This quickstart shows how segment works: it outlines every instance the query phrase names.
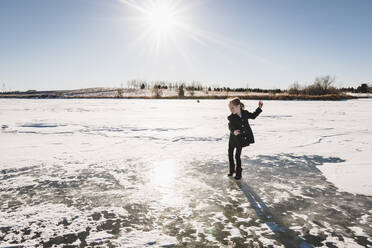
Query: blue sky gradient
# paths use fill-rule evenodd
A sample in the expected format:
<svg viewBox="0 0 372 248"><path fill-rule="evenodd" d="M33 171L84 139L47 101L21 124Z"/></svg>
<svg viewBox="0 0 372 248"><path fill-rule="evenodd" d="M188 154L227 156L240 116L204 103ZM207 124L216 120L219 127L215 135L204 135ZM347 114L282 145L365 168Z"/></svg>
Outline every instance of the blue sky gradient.
<svg viewBox="0 0 372 248"><path fill-rule="evenodd" d="M153 34L141 39L144 31L140 18L143 13L119 0L0 0L0 88L4 83L7 89L23 90L34 89L70 89L90 87L117 87L131 79L176 81L181 80L188 82L195 80L207 85L215 85L236 87L286 88L295 81L304 84L311 83L317 76L330 75L336 77L336 86L356 86L362 83L372 83L372 1L366 0L314 0L310 1L300 0L240 0L230 1L224 0L180 1L177 8L181 11L182 22L192 27L188 30L178 29L162 42L158 49L154 49L154 38ZM151 1L139 1L132 0L129 2L144 7Z"/></svg>

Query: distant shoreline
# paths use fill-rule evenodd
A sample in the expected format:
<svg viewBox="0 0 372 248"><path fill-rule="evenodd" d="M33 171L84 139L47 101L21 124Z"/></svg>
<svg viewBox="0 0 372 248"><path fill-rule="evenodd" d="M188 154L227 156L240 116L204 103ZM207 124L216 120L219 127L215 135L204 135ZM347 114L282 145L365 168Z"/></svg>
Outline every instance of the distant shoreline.
<svg viewBox="0 0 372 248"><path fill-rule="evenodd" d="M352 93L347 91L331 92L320 94L308 94L303 92L293 93L287 91L285 92L277 92L258 89L257 91L221 90L202 90L184 89L181 96L179 89L162 89L146 88L142 89L134 88L118 88L99 87L95 88L87 88L71 90L51 90L39 91L35 90L21 91L16 91L0 92L0 98L31 99L189 99L193 100L222 99L230 99L228 98L238 97L243 100L334 100L332 101L372 97L372 94Z"/></svg>
<svg viewBox="0 0 372 248"><path fill-rule="evenodd" d="M279 94L263 94L241 95L214 95L186 96L182 97L178 96L162 96L158 97L152 96L125 96L121 97L105 96L62 96L51 94L0 94L0 98L15 99L170 99L181 100L185 99L198 100L196 99L205 100L222 99L226 99L234 97L238 97L243 100L331 100L335 101L340 100L344 100L362 98L368 98L368 96L355 96L347 94L338 94L316 95L301 95Z"/></svg>

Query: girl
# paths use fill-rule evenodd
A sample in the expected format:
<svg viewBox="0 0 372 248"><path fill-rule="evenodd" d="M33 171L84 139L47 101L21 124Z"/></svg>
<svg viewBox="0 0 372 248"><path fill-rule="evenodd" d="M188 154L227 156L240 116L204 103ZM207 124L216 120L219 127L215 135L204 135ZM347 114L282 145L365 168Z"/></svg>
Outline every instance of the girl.
<svg viewBox="0 0 372 248"><path fill-rule="evenodd" d="M227 117L229 121L228 125L230 132L228 152L230 170L228 176L232 176L235 171L236 173L235 179L240 179L242 170L241 165L241 160L240 158L242 147L249 146L249 144L254 143L254 137L251 128L249 124L248 119L255 119L262 111L263 102L260 99L257 109L252 113L244 109L244 105L237 96L229 101L229 107L232 114ZM236 148L235 158L236 160L236 170L234 162L233 155L234 148Z"/></svg>

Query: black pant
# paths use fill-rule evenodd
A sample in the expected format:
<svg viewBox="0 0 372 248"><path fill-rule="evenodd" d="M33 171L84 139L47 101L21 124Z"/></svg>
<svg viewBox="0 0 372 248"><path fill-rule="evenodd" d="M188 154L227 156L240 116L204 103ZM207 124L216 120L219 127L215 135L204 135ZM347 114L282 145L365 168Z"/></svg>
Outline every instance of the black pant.
<svg viewBox="0 0 372 248"><path fill-rule="evenodd" d="M242 168L241 167L241 160L240 155L241 157L242 146L239 145L234 142L230 139L229 142L228 153L229 161L230 173L232 173L236 172L236 176L240 176L241 177ZM233 152L234 152L234 149L236 149L235 156L236 164L236 168L235 168Z"/></svg>

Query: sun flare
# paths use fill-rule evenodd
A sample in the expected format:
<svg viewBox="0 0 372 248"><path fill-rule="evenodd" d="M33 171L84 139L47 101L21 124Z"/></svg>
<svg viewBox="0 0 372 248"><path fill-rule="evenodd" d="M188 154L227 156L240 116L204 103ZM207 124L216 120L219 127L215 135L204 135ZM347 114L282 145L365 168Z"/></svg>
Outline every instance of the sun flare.
<svg viewBox="0 0 372 248"><path fill-rule="evenodd" d="M132 17L136 21L134 24L141 28L138 37L131 43L134 45L144 44L143 48L148 49L150 53L155 52L156 55L161 50L165 51L172 47L177 49L183 57L187 58L187 54L184 47L180 46L186 38L190 39L206 46L206 41L219 43L217 38L213 37L211 33L200 30L194 23L195 19L192 10L195 6L197 6L195 2L176 0L144 0L140 1L130 0L119 0L131 9L135 11Z"/></svg>
<svg viewBox="0 0 372 248"><path fill-rule="evenodd" d="M185 21L186 13L183 11L188 8L184 4L183 6L181 1L162 0L154 1L146 1L136 2L129 0L122 0L123 3L135 10L139 13L136 18L142 29L141 35L138 37L137 41L146 41L152 49L156 52L162 47L169 48L169 45L175 45L175 40L180 36L190 32L191 28Z"/></svg>
<svg viewBox="0 0 372 248"><path fill-rule="evenodd" d="M175 26L177 21L175 16L172 12L169 6L163 5L159 5L161 6L155 6L147 12L147 19L148 25L151 31L155 34L171 34Z"/></svg>

